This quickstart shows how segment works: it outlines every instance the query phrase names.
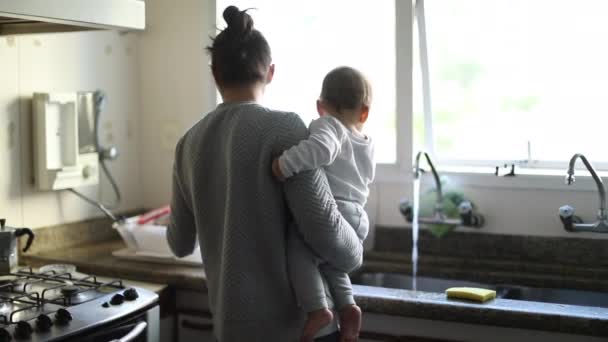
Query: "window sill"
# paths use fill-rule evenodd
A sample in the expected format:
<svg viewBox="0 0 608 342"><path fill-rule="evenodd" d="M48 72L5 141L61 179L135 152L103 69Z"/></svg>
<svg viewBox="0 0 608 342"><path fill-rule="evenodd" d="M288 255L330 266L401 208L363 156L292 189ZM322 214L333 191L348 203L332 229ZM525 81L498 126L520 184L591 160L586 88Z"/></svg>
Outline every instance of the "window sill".
<svg viewBox="0 0 608 342"><path fill-rule="evenodd" d="M452 182L461 186L466 186L484 188L507 189L542 190L577 191L597 191L597 187L594 181L590 175L586 170L576 170L575 174L576 182L569 186L565 183L566 171L554 169L516 169L516 176L512 177L500 175L496 177L489 167L443 167L438 170L440 174L448 176ZM598 175L604 177L608 176L608 172L599 172ZM505 173L504 169L500 172Z"/></svg>
<svg viewBox="0 0 608 342"><path fill-rule="evenodd" d="M516 177L495 176L491 167L462 167L450 166L448 167L440 167L438 171L441 176L448 176L451 183L458 186L497 189L530 190L582 191L591 192L597 191L597 187L587 170L575 170L576 182L569 187L565 182L566 171L554 169L516 169ZM395 164L378 164L375 183L389 183L408 184L412 183L412 174L409 169ZM423 177L425 183L432 182L431 174L427 172ZM608 177L607 171L597 173L601 177ZM502 174L509 170L501 169Z"/></svg>

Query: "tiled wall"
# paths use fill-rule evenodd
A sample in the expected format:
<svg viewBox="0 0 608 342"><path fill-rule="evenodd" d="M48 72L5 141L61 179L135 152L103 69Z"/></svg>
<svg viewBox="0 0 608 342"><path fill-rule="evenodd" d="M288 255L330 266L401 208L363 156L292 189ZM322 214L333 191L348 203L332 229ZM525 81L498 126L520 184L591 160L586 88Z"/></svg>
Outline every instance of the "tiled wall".
<svg viewBox="0 0 608 342"><path fill-rule="evenodd" d="M99 215L97 210L66 192L38 192L33 188L32 173L31 96L33 92L61 92L102 89L107 95L107 105L101 119L101 143L117 145L121 154L118 160L109 164L122 190L123 200L120 210L132 209L141 207L141 196L139 140L140 104L136 35L105 31L0 37L0 217L6 217L11 225L37 227L76 221ZM90 196L111 202L113 194L106 179L102 177L101 186L79 189Z"/></svg>

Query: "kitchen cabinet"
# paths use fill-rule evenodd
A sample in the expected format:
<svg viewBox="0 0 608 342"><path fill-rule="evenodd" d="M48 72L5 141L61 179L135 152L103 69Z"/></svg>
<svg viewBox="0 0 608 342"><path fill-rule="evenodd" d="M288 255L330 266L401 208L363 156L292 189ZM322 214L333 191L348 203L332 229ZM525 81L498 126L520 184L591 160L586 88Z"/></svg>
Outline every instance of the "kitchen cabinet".
<svg viewBox="0 0 608 342"><path fill-rule="evenodd" d="M518 328L512 328L443 321L437 321L364 312L360 340L362 342L470 342L484 342L488 341L497 342L527 341L542 342L595 342L606 341L606 338L568 334Z"/></svg>
<svg viewBox="0 0 608 342"><path fill-rule="evenodd" d="M212 317L208 305L208 297L206 293L191 291L178 291L176 294L176 318L175 325L177 342L216 342L213 333L213 326Z"/></svg>
<svg viewBox="0 0 608 342"><path fill-rule="evenodd" d="M177 320L177 338L178 342L216 342L213 333L213 324L211 319L211 315L197 314L197 315L178 313Z"/></svg>
<svg viewBox="0 0 608 342"><path fill-rule="evenodd" d="M422 337L414 335L412 331L403 328L408 326L408 323L405 318L395 317L378 314L364 313L363 319L359 342L445 342L456 342L459 340L430 337Z"/></svg>

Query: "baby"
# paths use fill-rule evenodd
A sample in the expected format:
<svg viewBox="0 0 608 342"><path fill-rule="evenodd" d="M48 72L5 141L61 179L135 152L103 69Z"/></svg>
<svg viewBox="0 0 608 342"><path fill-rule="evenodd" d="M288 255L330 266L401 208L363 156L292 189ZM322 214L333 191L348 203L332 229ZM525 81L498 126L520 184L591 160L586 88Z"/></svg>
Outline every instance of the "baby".
<svg viewBox="0 0 608 342"><path fill-rule="evenodd" d="M367 215L363 208L369 193L369 185L374 178L375 166L373 160L374 149L371 139L362 132L363 125L367 121L371 102L371 86L367 79L358 71L349 67L338 67L327 74L323 82L321 95L316 107L321 118L312 121L309 127L309 138L284 152L272 165L272 171L275 177L282 181L302 171L323 167L340 212L355 230L361 241L366 238L369 228L369 223ZM305 244L294 229L290 229L288 241L288 264L291 281L298 301L308 315L303 334L302 341L313 341L316 334L333 320L333 314L328 308L322 276L325 278L339 313L341 336L347 341L357 341L361 323L361 311L354 301L350 280L348 275L333 268L318 258Z"/></svg>

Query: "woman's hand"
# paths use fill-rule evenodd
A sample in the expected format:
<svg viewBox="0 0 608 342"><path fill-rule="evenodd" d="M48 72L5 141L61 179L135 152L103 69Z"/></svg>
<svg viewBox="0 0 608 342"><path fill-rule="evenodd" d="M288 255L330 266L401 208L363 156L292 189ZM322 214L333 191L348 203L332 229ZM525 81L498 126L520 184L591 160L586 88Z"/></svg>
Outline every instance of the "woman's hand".
<svg viewBox="0 0 608 342"><path fill-rule="evenodd" d="M283 182L285 181L285 178L281 171L278 158L274 160L272 164L272 171L273 175L278 181Z"/></svg>

